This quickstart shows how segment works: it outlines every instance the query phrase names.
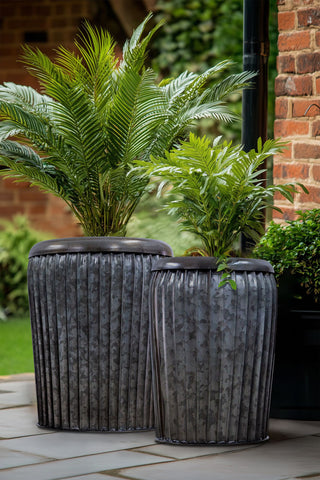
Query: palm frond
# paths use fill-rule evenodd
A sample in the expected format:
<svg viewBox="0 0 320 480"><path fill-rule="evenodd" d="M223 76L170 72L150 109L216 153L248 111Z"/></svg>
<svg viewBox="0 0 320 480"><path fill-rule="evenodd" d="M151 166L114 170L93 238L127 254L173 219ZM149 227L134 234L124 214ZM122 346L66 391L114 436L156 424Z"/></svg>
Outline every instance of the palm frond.
<svg viewBox="0 0 320 480"><path fill-rule="evenodd" d="M39 80L42 90L41 94L30 87L16 85L9 82L0 87L0 154L5 173L18 179L25 178L62 197L74 212L87 234L96 235L124 234L127 223L147 184L147 175L132 167L138 159L150 163L150 154L160 157L184 136L189 127L197 120L208 117L227 122L234 117L225 104L225 97L237 90L248 80L249 75L229 77L220 85L220 79L230 65L230 61L221 62L200 75L189 72L157 84L155 72L145 67L148 46L152 37L161 26L161 22L146 31L152 19L150 13L124 45L122 61L115 56L115 45L109 33L86 22L75 41L76 53L61 46L56 50L56 58L53 60L36 48L24 46L23 59L29 71ZM184 182L181 186L190 198L188 209L199 200L205 212L208 207L208 190L213 191L219 179L215 173L218 166L229 169L224 162L227 157L228 147L224 147L224 153L198 155L193 164L188 166L190 182ZM204 238L206 216L202 214L198 233ZM202 170L197 172L196 161L203 161ZM172 176L176 175L178 166L170 165ZM196 224L196 209L192 214L194 229Z"/></svg>
<svg viewBox="0 0 320 480"><path fill-rule="evenodd" d="M67 201L68 197L66 190L63 184L59 184L56 179L49 174L35 166L25 165L23 162L0 155L0 165L7 168L0 169L0 175L6 177L14 178L18 181L27 181L45 191L46 192L50 192L62 198Z"/></svg>

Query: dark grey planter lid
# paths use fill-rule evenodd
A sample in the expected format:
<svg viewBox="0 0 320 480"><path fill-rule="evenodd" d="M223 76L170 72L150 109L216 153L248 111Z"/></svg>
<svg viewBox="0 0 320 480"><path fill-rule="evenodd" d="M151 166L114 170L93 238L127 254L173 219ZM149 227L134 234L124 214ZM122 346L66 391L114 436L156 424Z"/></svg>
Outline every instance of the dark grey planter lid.
<svg viewBox="0 0 320 480"><path fill-rule="evenodd" d="M40 242L34 245L31 249L29 254L29 258L36 256L54 254L77 253L84 253L88 252L95 253L101 252L122 253L153 254L157 255L172 256L173 254L171 247L164 242L156 240L125 237L73 237L71 238L53 239Z"/></svg>
<svg viewBox="0 0 320 480"><path fill-rule="evenodd" d="M173 257L168 259L164 258L158 260L153 267L151 271L166 270L217 270L217 259L213 257ZM264 260L257 259L237 258L228 258L228 264L231 270L236 271L257 271L274 273L274 270L270 263Z"/></svg>

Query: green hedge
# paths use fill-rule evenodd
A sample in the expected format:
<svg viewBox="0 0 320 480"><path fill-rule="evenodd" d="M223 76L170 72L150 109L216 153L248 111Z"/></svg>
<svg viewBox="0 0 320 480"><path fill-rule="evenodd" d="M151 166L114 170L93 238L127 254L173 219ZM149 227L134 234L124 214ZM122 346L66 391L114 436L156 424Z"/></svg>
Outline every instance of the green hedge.
<svg viewBox="0 0 320 480"><path fill-rule="evenodd" d="M22 216L16 216L12 222L4 220L0 221L0 257L0 318L4 319L12 315L18 316L25 315L28 311L27 271L28 259L28 254L32 246L36 243L46 238L46 236L30 228L27 219Z"/></svg>

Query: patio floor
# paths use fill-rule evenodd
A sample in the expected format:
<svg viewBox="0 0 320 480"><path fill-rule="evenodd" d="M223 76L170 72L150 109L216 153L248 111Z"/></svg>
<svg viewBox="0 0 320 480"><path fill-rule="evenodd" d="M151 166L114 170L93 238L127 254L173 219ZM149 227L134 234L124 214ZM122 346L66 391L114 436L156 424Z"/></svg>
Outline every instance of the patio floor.
<svg viewBox="0 0 320 480"><path fill-rule="evenodd" d="M75 433L41 429L36 426L36 416L34 378L32 374L0 377L0 480L47 480L51 479L96 480L117 480L121 479L152 480L288 480L298 479L320 480L320 422L284 420L271 419L269 431L270 441L261 445L225 447L188 447L161 445L154 443L154 432L121 434L115 433Z"/></svg>

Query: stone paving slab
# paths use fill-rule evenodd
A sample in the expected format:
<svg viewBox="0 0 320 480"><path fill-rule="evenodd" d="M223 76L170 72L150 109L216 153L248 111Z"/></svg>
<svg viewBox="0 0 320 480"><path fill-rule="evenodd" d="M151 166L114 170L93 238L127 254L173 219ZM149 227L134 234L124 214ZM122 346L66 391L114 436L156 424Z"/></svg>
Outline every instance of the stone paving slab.
<svg viewBox="0 0 320 480"><path fill-rule="evenodd" d="M115 433L73 432L41 429L36 426L37 418L36 407L29 405L35 401L34 374L6 376L0 378L0 480L179 480L320 480L320 422L271 419L269 429L271 441L260 445L209 447L193 447L158 444L154 443L154 432Z"/></svg>
<svg viewBox="0 0 320 480"><path fill-rule="evenodd" d="M35 387L32 381L16 381L12 382L8 382L4 384L0 384L0 409L8 408L16 406L30 405L35 404L36 400Z"/></svg>
<svg viewBox="0 0 320 480"><path fill-rule="evenodd" d="M2 440L1 445L6 448L17 451L45 456L57 459L63 459L101 453L105 453L120 450L130 449L154 444L154 432L143 432L117 433L97 433L93 432L89 433L77 432L57 432L45 435L6 440Z"/></svg>
<svg viewBox="0 0 320 480"><path fill-rule="evenodd" d="M62 480L120 480L120 477L116 477L108 475L102 474L89 474L89 475L82 476L84 475L73 477L66 477ZM124 480L124 477L121 477L123 480Z"/></svg>
<svg viewBox="0 0 320 480"><path fill-rule="evenodd" d="M243 450L238 452L223 453L189 460L182 460L167 464L126 469L121 470L120 473L133 479L146 480L194 480L200 478L204 480L281 480L303 476L308 476L308 480L314 480L310 475L320 476L320 438L315 436L306 437L259 445L252 449Z"/></svg>
<svg viewBox="0 0 320 480"><path fill-rule="evenodd" d="M47 462L49 458L42 457L38 455L31 455L26 453L14 451L3 447L1 442L0 449L0 470L15 467L29 465L38 463Z"/></svg>
<svg viewBox="0 0 320 480"><path fill-rule="evenodd" d="M126 450L94 455L86 456L64 460L57 460L53 462L14 468L6 470L0 470L0 480L59 480L78 475L83 475L89 473L103 472L107 473L110 470L111 475L115 469L120 469L125 467L151 464L171 461L165 458Z"/></svg>
<svg viewBox="0 0 320 480"><path fill-rule="evenodd" d="M40 435L47 434L55 430L45 430L41 429L36 426L37 418L37 412L35 406L30 406L28 407L24 407L4 409L0 410L0 439L7 438L22 437L32 435Z"/></svg>
<svg viewBox="0 0 320 480"><path fill-rule="evenodd" d="M35 381L35 377L34 373L23 373L21 374L17 374L0 376L0 384L3 383L13 382L18 381L30 381L34 382Z"/></svg>
<svg viewBox="0 0 320 480"><path fill-rule="evenodd" d="M276 419L270 419L269 424L269 434L271 441L276 441L288 439L301 437L309 435L320 435L320 421L300 421L296 420Z"/></svg>
<svg viewBox="0 0 320 480"><path fill-rule="evenodd" d="M156 455L165 456L175 459L185 459L198 457L210 455L215 454L228 453L245 449L255 448L255 445L231 446L207 446L209 447L201 446L182 446L176 445L156 444L149 446L136 449L134 451L139 451L144 453L148 453Z"/></svg>

